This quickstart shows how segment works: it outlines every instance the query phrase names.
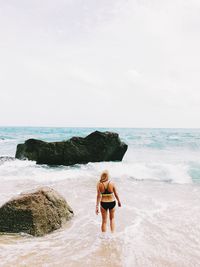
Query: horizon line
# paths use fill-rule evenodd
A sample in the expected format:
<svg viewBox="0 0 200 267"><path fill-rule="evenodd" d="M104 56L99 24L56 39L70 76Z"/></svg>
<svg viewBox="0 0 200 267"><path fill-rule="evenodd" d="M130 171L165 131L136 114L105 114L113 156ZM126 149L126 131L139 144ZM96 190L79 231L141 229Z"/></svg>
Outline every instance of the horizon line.
<svg viewBox="0 0 200 267"><path fill-rule="evenodd" d="M92 128L104 129L106 128L110 129L114 128L123 129L200 129L200 127L143 127L145 126L141 127L135 126L136 127L130 126L45 126L33 125L29 126L25 125L0 125L0 128L89 128L87 129Z"/></svg>

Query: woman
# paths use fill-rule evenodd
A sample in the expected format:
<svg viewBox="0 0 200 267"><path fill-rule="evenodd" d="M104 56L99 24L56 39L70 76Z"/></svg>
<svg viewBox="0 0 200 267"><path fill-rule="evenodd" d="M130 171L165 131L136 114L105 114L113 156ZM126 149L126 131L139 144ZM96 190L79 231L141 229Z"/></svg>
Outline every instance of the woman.
<svg viewBox="0 0 200 267"><path fill-rule="evenodd" d="M119 199L119 197L117 193L116 187L113 182L109 181L109 175L108 171L104 171L101 175L100 181L97 184L97 192L96 209L96 213L98 216L99 210L99 204L101 204L100 211L101 209L102 220L102 224L101 228L102 232L106 232L107 219L108 211L109 209L110 226L111 232L114 232L115 228L114 218L115 208L116 203L115 198L117 199L118 205L120 207L121 207L121 203Z"/></svg>

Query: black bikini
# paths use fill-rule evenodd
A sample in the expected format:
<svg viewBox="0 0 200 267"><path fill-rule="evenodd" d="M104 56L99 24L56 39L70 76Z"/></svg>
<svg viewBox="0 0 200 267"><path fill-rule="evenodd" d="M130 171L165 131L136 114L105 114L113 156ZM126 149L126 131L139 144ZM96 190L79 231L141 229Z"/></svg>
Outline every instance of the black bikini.
<svg viewBox="0 0 200 267"><path fill-rule="evenodd" d="M110 210L114 208L116 204L116 201L108 202L102 202L101 200L101 207L107 211L109 209Z"/></svg>
<svg viewBox="0 0 200 267"><path fill-rule="evenodd" d="M112 209L115 207L116 203L116 201L108 202L102 202L101 200L101 207L107 211L107 209L111 210ZM103 184L105 189L104 192L101 193L103 197L104 196L109 196L113 194L113 192L110 192L108 189L108 187L110 182L109 180L107 187L106 189L104 183L101 184Z"/></svg>

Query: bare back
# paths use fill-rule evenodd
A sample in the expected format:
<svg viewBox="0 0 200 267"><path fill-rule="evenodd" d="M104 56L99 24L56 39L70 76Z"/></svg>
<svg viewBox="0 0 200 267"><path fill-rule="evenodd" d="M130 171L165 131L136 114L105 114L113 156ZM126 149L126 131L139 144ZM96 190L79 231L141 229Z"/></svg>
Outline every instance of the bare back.
<svg viewBox="0 0 200 267"><path fill-rule="evenodd" d="M99 182L98 185L99 190L102 195L101 196L101 201L104 202L111 202L115 200L114 194L115 192L114 183L110 181L105 181L107 182ZM106 188L110 193L113 193L109 195L108 194L104 195L103 196L102 192L103 194Z"/></svg>

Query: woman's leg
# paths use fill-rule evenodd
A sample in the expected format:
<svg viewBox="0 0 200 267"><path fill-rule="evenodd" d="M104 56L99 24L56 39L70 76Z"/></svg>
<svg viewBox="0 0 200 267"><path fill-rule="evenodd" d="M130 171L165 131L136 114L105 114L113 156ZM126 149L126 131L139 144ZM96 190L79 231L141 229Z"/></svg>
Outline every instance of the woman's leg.
<svg viewBox="0 0 200 267"><path fill-rule="evenodd" d="M107 217L107 210L106 210L101 207L102 220L102 224L101 228L102 232L106 232Z"/></svg>
<svg viewBox="0 0 200 267"><path fill-rule="evenodd" d="M115 208L113 208L109 210L110 222L110 227L112 234L115 230L115 221L114 220Z"/></svg>

